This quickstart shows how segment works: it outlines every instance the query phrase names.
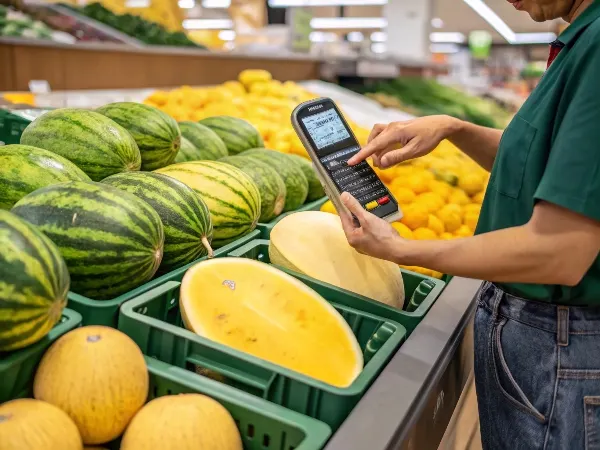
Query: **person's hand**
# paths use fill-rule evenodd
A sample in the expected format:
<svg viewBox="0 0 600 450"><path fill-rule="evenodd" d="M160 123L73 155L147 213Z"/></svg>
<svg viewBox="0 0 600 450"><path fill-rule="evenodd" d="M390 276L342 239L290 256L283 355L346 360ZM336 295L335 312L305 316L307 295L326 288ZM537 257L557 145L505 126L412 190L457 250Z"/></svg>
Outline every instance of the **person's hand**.
<svg viewBox="0 0 600 450"><path fill-rule="evenodd" d="M393 252L395 247L394 243L398 243L404 240L388 222L366 211L358 201L353 196L346 192L341 194L341 200L348 210L339 212L345 234L350 245L360 253L365 254L381 259L392 261L395 256ZM356 224L351 215L348 211L356 217L360 225Z"/></svg>
<svg viewBox="0 0 600 450"><path fill-rule="evenodd" d="M348 161L348 165L355 165L372 155L374 165L383 169L387 168L407 160L423 156L432 151L438 144L455 130L460 120L447 116L439 115L437 116L428 116L403 122L393 122L386 125L382 124L376 124L370 134L367 145Z"/></svg>

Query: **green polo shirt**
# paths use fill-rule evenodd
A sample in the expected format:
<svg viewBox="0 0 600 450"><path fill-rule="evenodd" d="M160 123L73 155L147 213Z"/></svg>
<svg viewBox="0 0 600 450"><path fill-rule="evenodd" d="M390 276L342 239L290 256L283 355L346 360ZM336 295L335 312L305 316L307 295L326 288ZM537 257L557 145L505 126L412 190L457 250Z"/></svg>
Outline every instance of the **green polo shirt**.
<svg viewBox="0 0 600 450"><path fill-rule="evenodd" d="M564 46L541 80L503 134L491 175L476 233L479 234L495 230L524 225L531 219L535 202L541 200L555 204L596 220L600 220L600 0L596 0L557 38ZM597 258L581 282L575 287L557 285L505 284L499 285L508 292L524 298L561 304L584 305L600 305L600 258Z"/></svg>

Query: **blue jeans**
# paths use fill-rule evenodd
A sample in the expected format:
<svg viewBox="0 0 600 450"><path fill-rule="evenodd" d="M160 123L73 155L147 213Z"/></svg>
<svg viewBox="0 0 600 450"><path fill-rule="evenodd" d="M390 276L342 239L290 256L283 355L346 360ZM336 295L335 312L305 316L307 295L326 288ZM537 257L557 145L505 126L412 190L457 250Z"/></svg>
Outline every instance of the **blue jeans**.
<svg viewBox="0 0 600 450"><path fill-rule="evenodd" d="M600 450L600 308L572 307L533 302L509 295L491 283L487 282L480 289L475 320L475 373L483 448L487 450Z"/></svg>

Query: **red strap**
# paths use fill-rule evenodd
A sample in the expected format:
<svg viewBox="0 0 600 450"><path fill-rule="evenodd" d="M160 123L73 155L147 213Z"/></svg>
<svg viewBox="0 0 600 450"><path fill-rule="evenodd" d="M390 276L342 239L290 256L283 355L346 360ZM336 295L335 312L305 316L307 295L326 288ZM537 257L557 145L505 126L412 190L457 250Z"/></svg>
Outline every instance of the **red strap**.
<svg viewBox="0 0 600 450"><path fill-rule="evenodd" d="M549 68L552 63L558 55L562 49L562 47L557 45L551 45L550 47L550 51L548 60L547 64L547 68Z"/></svg>

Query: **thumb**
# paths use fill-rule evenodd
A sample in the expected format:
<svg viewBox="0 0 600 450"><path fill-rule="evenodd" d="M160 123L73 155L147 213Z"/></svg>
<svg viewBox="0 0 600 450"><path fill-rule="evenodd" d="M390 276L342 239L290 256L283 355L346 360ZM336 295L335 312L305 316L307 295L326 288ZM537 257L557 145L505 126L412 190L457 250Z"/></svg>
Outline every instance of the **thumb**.
<svg viewBox="0 0 600 450"><path fill-rule="evenodd" d="M365 218L365 211L363 207L352 195L347 192L341 193L341 197L342 202L351 213L362 223Z"/></svg>
<svg viewBox="0 0 600 450"><path fill-rule="evenodd" d="M380 158L380 167L384 169L395 165L415 157L417 149L417 145L413 140L406 145L400 149L394 150L389 152Z"/></svg>

